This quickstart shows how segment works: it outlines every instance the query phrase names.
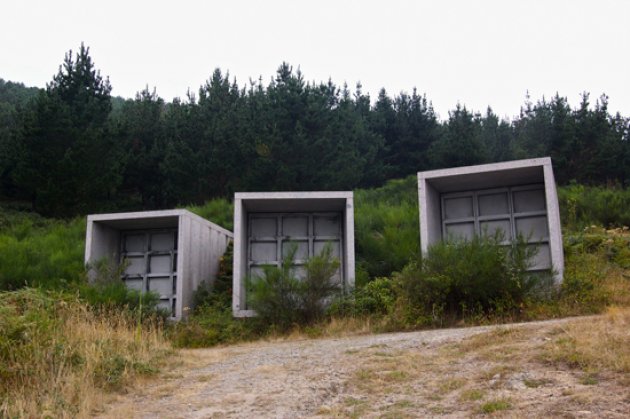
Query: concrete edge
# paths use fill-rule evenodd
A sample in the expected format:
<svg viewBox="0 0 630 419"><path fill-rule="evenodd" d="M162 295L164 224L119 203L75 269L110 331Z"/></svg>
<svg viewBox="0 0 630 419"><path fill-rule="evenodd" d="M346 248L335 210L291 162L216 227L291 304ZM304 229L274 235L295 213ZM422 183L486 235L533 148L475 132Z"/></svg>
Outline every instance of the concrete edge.
<svg viewBox="0 0 630 419"><path fill-rule="evenodd" d="M242 200L255 199L328 199L353 198L353 191L302 191L298 192L238 192L234 194L235 201L238 199Z"/></svg>
<svg viewBox="0 0 630 419"><path fill-rule="evenodd" d="M543 157L541 158L527 159L485 164L480 165L464 166L452 168L440 169L418 172L418 179L430 179L438 177L445 177L468 174L484 173L505 170L510 170L531 167L551 165L551 157Z"/></svg>

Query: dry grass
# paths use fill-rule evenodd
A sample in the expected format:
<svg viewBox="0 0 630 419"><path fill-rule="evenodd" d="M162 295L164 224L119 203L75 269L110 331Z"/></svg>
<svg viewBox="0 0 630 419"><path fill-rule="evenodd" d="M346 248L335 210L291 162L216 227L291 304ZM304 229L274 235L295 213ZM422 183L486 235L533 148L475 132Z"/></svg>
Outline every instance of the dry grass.
<svg viewBox="0 0 630 419"><path fill-rule="evenodd" d="M543 354L543 358L549 361L565 363L571 367L575 367L587 372L600 371L610 371L622 373L630 373L630 308L621 308L613 307L608 309L606 314L598 318L573 322L564 327L556 338Z"/></svg>
<svg viewBox="0 0 630 419"><path fill-rule="evenodd" d="M585 409L605 415L630 408L630 400L623 388L628 385L627 374L630 370L630 308L612 308L603 316L580 319L553 327L503 327L493 331L477 335L460 342L432 349L397 350L386 348L368 348L361 351L345 352L356 360L356 368L346 383L345 402L331 406L332 416L343 417L381 416L393 412L396 416L449 414L460 416L495 414L544 416L569 415Z"/></svg>
<svg viewBox="0 0 630 419"><path fill-rule="evenodd" d="M160 324L148 322L139 328L130 316L115 312L97 315L75 299L61 295L49 295L39 291L26 289L17 292L0 294L0 415L4 417L88 417L97 412L108 392L120 390L142 377L157 372L160 363L171 350L169 344L164 340Z"/></svg>

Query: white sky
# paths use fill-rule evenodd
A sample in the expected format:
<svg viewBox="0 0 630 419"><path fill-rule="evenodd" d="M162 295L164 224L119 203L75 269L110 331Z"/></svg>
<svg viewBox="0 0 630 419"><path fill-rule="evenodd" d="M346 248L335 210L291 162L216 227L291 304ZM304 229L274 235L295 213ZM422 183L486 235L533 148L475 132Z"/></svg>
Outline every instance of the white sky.
<svg viewBox="0 0 630 419"><path fill-rule="evenodd" d="M556 0L366 1L232 0L228 1L70 0L3 0L0 6L0 78L42 87L51 80L69 49L77 50L82 41L91 48L91 55L103 75L109 75L114 95L132 97L147 84L166 100L184 96L189 86L195 92L218 66L235 78L241 87L251 78L262 76L265 86L283 61L300 67L307 80L324 81L330 78L340 87L346 81L352 90L359 80L373 100L382 86L392 95L415 88L426 94L443 120L458 102L475 111L484 111L489 104L501 116L516 116L528 90L533 101L559 93L577 107L581 91L590 91L592 102L604 92L610 97L610 111L630 115L630 0Z"/></svg>

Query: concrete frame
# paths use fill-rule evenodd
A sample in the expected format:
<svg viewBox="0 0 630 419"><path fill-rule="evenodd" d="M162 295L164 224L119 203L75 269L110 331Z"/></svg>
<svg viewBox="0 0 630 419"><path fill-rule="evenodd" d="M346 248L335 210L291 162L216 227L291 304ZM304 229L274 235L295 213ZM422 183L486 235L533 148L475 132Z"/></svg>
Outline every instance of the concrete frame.
<svg viewBox="0 0 630 419"><path fill-rule="evenodd" d="M172 320L179 320L185 317L192 303L192 294L200 284L207 281L213 282L218 272L220 259L234 236L231 232L199 216L183 209L88 215L85 248L85 262L87 266L103 258L109 258L117 263L120 257L121 233L131 230L142 230L166 228L177 228L177 277L175 299L176 308ZM95 273L89 270L89 276L92 281Z"/></svg>
<svg viewBox="0 0 630 419"><path fill-rule="evenodd" d="M252 212L263 213L322 212L333 211L342 213L343 225L343 245L342 249L343 259L342 263L343 269L342 282L346 290L353 288L355 279L354 228L354 207L352 191L335 192L260 192L236 193L234 200L234 247L233 270L233 316L238 317L250 317L256 315L255 311L245 309L245 285L247 273L248 248L248 214Z"/></svg>
<svg viewBox="0 0 630 419"><path fill-rule="evenodd" d="M558 199L551 161L549 157L520 160L489 164L418 172L418 193L420 212L420 236L422 253L426 254L429 246L443 239L442 232L441 195L447 193L463 191L478 190L533 184L543 184L546 202L547 217L551 263L556 274L555 279L558 284L562 280L564 268L564 259Z"/></svg>

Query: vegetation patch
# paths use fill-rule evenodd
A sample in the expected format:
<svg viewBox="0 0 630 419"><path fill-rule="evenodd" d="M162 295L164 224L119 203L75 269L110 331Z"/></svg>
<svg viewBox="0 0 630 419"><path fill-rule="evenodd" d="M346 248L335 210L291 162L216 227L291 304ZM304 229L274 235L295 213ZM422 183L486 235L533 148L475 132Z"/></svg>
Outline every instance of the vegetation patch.
<svg viewBox="0 0 630 419"><path fill-rule="evenodd" d="M626 373L630 372L630 336L628 332L630 328L630 308L610 308L602 318L583 320L567 325L559 335L548 345L543 355L544 361L559 363L587 372L605 370Z"/></svg>
<svg viewBox="0 0 630 419"><path fill-rule="evenodd" d="M507 410L512 408L512 405L510 401L506 399L496 399L483 403L479 408L480 413L489 414L499 411Z"/></svg>
<svg viewBox="0 0 630 419"><path fill-rule="evenodd" d="M94 311L74 296L58 292L48 292L26 288L19 291L0 293L0 417L67 417L88 416L99 406L103 399L102 391L119 390L131 384L139 377L156 374L168 356L172 354L171 345L164 339L160 318L146 319L139 325L135 317L119 310L103 311Z"/></svg>

